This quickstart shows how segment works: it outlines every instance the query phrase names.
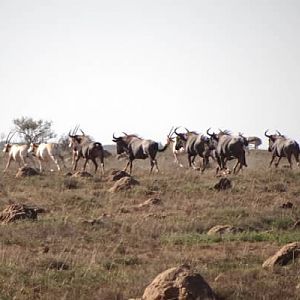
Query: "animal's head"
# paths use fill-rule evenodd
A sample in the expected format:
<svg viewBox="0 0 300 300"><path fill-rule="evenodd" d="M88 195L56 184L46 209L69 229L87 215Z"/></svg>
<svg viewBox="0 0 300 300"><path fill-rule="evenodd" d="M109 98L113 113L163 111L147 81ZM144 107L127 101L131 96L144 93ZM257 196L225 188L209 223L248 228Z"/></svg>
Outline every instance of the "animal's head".
<svg viewBox="0 0 300 300"><path fill-rule="evenodd" d="M178 126L176 129L175 127L174 133L176 134L175 141L175 149L178 150L185 147L188 138L188 134L189 132L186 128L187 132L185 133L181 133L177 132Z"/></svg>
<svg viewBox="0 0 300 300"><path fill-rule="evenodd" d="M123 153L128 151L128 137L130 136L124 133L126 135L118 137L116 137L113 133L113 139L112 141L116 143L117 153L119 155Z"/></svg>
<svg viewBox="0 0 300 300"><path fill-rule="evenodd" d="M12 138L16 132L16 131L14 132L10 131L5 141L5 142L3 150L4 153L8 153L10 150L12 146L11 141Z"/></svg>
<svg viewBox="0 0 300 300"><path fill-rule="evenodd" d="M268 132L268 130L265 131L265 135L269 140L269 144L268 151L272 152L272 148L273 144L277 141L275 140L281 139L286 137L283 135L278 131L277 132L276 130L277 134L273 134L271 135L267 134Z"/></svg>
<svg viewBox="0 0 300 300"><path fill-rule="evenodd" d="M219 134L214 133L216 132L210 133L210 129L212 128L208 128L206 132L209 137L210 137L209 140L209 146L211 150L215 149L218 143L220 137Z"/></svg>
<svg viewBox="0 0 300 300"><path fill-rule="evenodd" d="M243 134L244 133L239 132L239 136L243 144L243 145L247 147L249 145L249 141L248 140Z"/></svg>
<svg viewBox="0 0 300 300"><path fill-rule="evenodd" d="M82 134L77 134L78 128L79 130L79 125L77 125L71 134L71 130L70 130L68 135L69 137L69 148L73 148L73 149L78 147L78 145L82 144L85 140L89 140L90 138L86 135L85 134L80 128L80 130Z"/></svg>

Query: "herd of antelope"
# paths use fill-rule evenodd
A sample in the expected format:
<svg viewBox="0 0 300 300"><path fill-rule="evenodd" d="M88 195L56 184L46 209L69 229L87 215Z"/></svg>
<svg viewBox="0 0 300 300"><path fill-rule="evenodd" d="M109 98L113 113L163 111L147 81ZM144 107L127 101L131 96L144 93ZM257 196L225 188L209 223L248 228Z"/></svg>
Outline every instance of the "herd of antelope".
<svg viewBox="0 0 300 300"><path fill-rule="evenodd" d="M159 171L156 157L157 153L165 151L171 143L175 162L178 166L183 167L183 163L179 161L179 156L186 156L187 158L189 167L196 169L195 160L198 155L201 159L201 171L203 173L211 159L217 162L217 173L222 172L225 174L231 173L227 166L227 161L236 159L236 163L233 169L233 173L238 173L242 168L247 166L245 154L251 144L256 150L262 143L261 139L257 137L246 137L242 134L234 135L226 130L220 130L216 133L208 129L206 135L191 131L185 128L184 132L178 132L179 127L171 129L167 136L166 144L162 145L152 140L147 139L143 139L136 135L132 134L122 133L125 135L116 137L113 133L113 140L116 144L116 151L118 156L123 154L128 160L124 170L125 172L129 168L130 175L132 171L132 164L135 159L144 159L149 158L150 162L150 174L154 167ZM40 172L42 172L44 163L51 160L55 163L58 171L65 165L62 144L56 143L32 143L29 145L12 144L11 140L15 133L10 132L7 136L4 147L3 152L8 154L8 159L5 167L4 172L8 169L12 161L19 163L19 166L27 166L29 163L35 167L38 162ZM81 134L78 134L79 126L76 126L74 130L68 134L69 146L72 150L72 162L73 170L76 170L78 162L81 158L84 159L83 172L90 160L94 165L96 174L98 167L98 160L100 160L101 173L104 174L104 150L102 144L93 140L81 130ZM292 159L293 155L299 167L299 144L294 140L287 138L278 131L274 134L269 134L267 129L264 134L268 138L269 144L268 149L272 155L269 167L276 160L275 164L276 168L283 157L287 158L290 168L292 168Z"/></svg>

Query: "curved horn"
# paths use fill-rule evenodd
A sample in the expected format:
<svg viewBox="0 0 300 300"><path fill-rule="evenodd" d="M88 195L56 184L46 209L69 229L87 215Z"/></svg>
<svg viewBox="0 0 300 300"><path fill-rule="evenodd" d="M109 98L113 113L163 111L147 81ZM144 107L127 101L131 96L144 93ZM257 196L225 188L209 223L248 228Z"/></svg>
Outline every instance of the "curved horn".
<svg viewBox="0 0 300 300"><path fill-rule="evenodd" d="M128 136L128 134L124 132L121 132L126 136Z"/></svg>
<svg viewBox="0 0 300 300"><path fill-rule="evenodd" d="M116 140L118 139L118 136L117 138L113 132L113 139Z"/></svg>
<svg viewBox="0 0 300 300"><path fill-rule="evenodd" d="M174 133L178 136L179 136L179 132L178 134L177 129L180 127L176 127L174 130Z"/></svg>
<svg viewBox="0 0 300 300"><path fill-rule="evenodd" d="M264 134L266 137L271 138L271 135L269 135L266 133L270 130L267 129Z"/></svg>
<svg viewBox="0 0 300 300"><path fill-rule="evenodd" d="M186 127L185 130L188 132L186 133L190 133L190 132Z"/></svg>
<svg viewBox="0 0 300 300"><path fill-rule="evenodd" d="M278 135L282 136L282 134L277 130L275 131L279 134Z"/></svg>
<svg viewBox="0 0 300 300"><path fill-rule="evenodd" d="M81 129L79 130L81 131L83 135L85 135L84 131Z"/></svg>
<svg viewBox="0 0 300 300"><path fill-rule="evenodd" d="M212 128L208 128L210 129L207 129L206 134L207 132L207 135L211 136L212 138L213 134L209 133L209 130Z"/></svg>

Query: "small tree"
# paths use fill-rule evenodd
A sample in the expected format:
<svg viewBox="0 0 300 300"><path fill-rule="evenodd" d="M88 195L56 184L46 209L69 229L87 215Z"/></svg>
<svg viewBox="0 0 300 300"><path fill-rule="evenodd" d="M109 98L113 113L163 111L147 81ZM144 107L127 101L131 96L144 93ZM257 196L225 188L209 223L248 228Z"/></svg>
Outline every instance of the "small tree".
<svg viewBox="0 0 300 300"><path fill-rule="evenodd" d="M52 125L52 121L41 120L33 120L32 118L28 117L20 117L22 118L14 119L13 122L15 126L15 130L19 135L26 143L37 142L42 142L51 138L57 137L56 136L56 134L52 131L51 127Z"/></svg>

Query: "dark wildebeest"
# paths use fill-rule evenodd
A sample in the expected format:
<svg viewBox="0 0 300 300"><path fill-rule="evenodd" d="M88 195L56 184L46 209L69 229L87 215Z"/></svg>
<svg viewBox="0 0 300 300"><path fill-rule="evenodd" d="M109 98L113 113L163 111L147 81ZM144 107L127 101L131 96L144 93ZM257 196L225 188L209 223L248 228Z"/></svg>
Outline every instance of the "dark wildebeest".
<svg viewBox="0 0 300 300"><path fill-rule="evenodd" d="M238 173L243 166L247 167L245 155L245 148L248 144L247 139L241 135L237 136L233 136L227 131L220 131L218 134L214 133L209 133L209 128L206 133L211 137L210 142L211 140L211 144L215 149L215 154L219 167L217 168L217 172L220 170L227 170L226 164L228 160L237 159L237 163L234 167L234 173Z"/></svg>
<svg viewBox="0 0 300 300"><path fill-rule="evenodd" d="M150 161L151 168L150 169L150 174L152 171L155 164L157 171L159 171L156 158L157 152L162 152L166 150L171 141L170 137L173 129L173 127L167 137L167 141L165 145L160 147L159 143L152 140L143 139L137 136L132 134L130 135L123 132L125 136L116 137L113 133L113 140L116 144L117 150L117 154L119 155L123 153L127 154L128 161L124 170L125 172L129 166L129 172L131 175L132 169L132 164L133 160L138 159L145 159L149 157Z"/></svg>
<svg viewBox="0 0 300 300"><path fill-rule="evenodd" d="M286 157L289 163L291 169L292 167L292 157L293 155L299 167L299 144L294 140L286 138L286 137L279 132L277 130L277 134L269 135L267 134L268 130L265 131L265 135L269 140L269 144L268 151L273 153L272 154L272 158L269 165L270 168L275 158L278 157L278 159L276 163L275 162L275 167L277 167L282 157Z"/></svg>
<svg viewBox="0 0 300 300"><path fill-rule="evenodd" d="M194 162L197 155L201 157L203 161L202 166L201 172L203 172L207 166L209 161L209 157L211 153L211 149L209 141L209 138L201 134L194 132L190 131L186 129L187 133L178 133L176 128L173 132L177 135L176 140L175 150L184 149L187 154L188 158L189 167L196 169Z"/></svg>
<svg viewBox="0 0 300 300"><path fill-rule="evenodd" d="M72 147L74 164L73 170L76 170L78 162L80 158L84 158L85 160L83 167L84 172L89 159L91 160L95 167L95 174L98 168L98 164L96 160L99 157L101 165L101 171L104 175L104 150L102 144L99 142L92 141L90 137L88 136L81 130L82 134L81 135L75 134L77 130L74 132L73 130L73 134L69 133L69 147Z"/></svg>

